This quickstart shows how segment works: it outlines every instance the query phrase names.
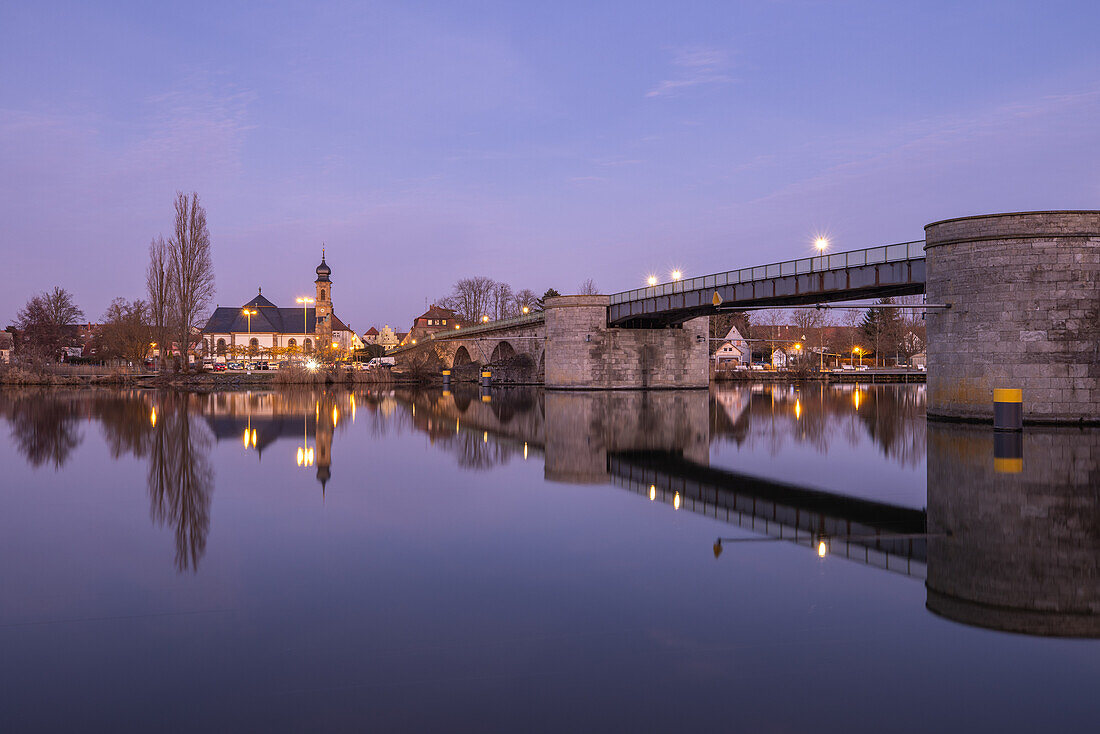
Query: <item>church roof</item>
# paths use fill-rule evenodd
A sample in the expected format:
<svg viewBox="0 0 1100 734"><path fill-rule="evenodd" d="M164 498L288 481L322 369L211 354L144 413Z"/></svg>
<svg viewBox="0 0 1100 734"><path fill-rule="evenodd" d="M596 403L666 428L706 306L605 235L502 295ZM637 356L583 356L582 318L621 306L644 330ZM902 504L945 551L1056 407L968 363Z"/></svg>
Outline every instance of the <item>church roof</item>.
<svg viewBox="0 0 1100 734"><path fill-rule="evenodd" d="M292 334L311 333L316 332L316 312L314 307L305 309L294 307L276 307L265 298L259 295L246 305L238 308L232 307L217 307L203 328L203 333L237 333L249 331L249 319L243 312L244 308L257 311L251 318L251 331L258 333L288 333ZM333 313L332 318L332 331L347 331L348 327Z"/></svg>

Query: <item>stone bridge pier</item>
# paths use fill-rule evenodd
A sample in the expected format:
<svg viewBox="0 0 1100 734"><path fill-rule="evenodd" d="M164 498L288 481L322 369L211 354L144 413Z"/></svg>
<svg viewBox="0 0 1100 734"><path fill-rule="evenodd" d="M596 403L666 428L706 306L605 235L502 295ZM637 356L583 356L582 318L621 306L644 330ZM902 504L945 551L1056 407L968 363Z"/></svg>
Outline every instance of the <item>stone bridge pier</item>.
<svg viewBox="0 0 1100 734"><path fill-rule="evenodd" d="M609 295L573 295L548 299L545 305L545 384L547 388L584 389L706 388L709 383L708 360L708 319L704 317L666 328L618 328L608 326Z"/></svg>
<svg viewBox="0 0 1100 734"><path fill-rule="evenodd" d="M997 388L1022 389L1025 422L1100 422L1100 211L1052 211L978 216L941 221L926 226L927 303L948 305L948 310L930 310L926 318L928 349L928 413L948 418L992 419L992 391Z"/></svg>

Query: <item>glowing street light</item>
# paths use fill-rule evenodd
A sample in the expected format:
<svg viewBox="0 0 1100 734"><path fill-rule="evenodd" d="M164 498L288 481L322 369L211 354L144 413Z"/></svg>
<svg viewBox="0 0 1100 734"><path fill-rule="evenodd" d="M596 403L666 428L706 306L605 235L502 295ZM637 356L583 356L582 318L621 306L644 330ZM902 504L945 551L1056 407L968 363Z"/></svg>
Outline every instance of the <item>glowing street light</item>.
<svg viewBox="0 0 1100 734"><path fill-rule="evenodd" d="M295 302L303 304L303 335L308 335L307 324L307 319L308 305L315 302L315 299L307 297L298 297ZM303 352L304 350L304 339L303 341Z"/></svg>
<svg viewBox="0 0 1100 734"><path fill-rule="evenodd" d="M658 281L656 275L649 275L646 282L650 286L656 286Z"/></svg>
<svg viewBox="0 0 1100 734"><path fill-rule="evenodd" d="M489 323L490 319L488 315L483 315L480 320L484 323Z"/></svg>
<svg viewBox="0 0 1100 734"><path fill-rule="evenodd" d="M677 281L681 280L682 276L682 272L677 269L671 272L671 278L673 281Z"/></svg>
<svg viewBox="0 0 1100 734"><path fill-rule="evenodd" d="M819 236L814 240L814 245L820 253L824 253L827 248L829 244L829 239L823 236Z"/></svg>
<svg viewBox="0 0 1100 734"><path fill-rule="evenodd" d="M522 308L522 312L524 315L528 314L530 310L528 306L523 306Z"/></svg>

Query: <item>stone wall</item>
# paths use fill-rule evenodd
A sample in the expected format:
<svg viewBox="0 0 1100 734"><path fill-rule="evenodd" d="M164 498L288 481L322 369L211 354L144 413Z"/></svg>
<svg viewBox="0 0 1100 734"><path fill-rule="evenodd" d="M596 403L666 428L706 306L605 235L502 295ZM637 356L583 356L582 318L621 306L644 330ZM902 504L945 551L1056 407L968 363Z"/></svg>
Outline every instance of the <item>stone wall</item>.
<svg viewBox="0 0 1100 734"><path fill-rule="evenodd" d="M926 226L927 302L951 304L949 309L929 311L927 318L929 415L991 420L993 388L1022 388L1025 422L1100 421L1100 211L1068 211L991 215L948 220Z"/></svg>
<svg viewBox="0 0 1100 734"><path fill-rule="evenodd" d="M691 320L680 327L657 329L636 329L610 328L607 324L608 296L564 296L547 300L546 309L545 385L549 388L613 389L671 388L703 388L709 385L708 326L706 318Z"/></svg>

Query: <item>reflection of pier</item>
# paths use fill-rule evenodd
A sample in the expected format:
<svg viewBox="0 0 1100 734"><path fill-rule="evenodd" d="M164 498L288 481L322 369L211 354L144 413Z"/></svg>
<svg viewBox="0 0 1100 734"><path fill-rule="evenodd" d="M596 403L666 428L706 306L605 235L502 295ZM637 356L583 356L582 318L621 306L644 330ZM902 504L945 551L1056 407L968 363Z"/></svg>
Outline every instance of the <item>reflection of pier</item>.
<svg viewBox="0 0 1100 734"><path fill-rule="evenodd" d="M743 529L817 549L824 542L823 551L887 570L920 578L926 577L927 540L923 537L926 525L925 512L801 487L699 465L674 454L638 452L613 454L608 457L608 470L615 484L651 499L735 525Z"/></svg>

